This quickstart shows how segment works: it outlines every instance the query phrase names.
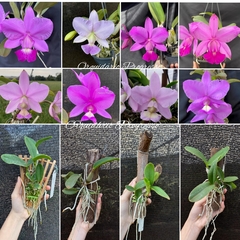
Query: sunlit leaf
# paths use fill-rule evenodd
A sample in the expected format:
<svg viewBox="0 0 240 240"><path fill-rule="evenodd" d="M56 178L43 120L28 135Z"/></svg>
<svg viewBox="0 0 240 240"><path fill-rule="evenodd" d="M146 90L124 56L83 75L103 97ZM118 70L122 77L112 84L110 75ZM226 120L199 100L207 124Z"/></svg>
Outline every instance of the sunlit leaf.
<svg viewBox="0 0 240 240"><path fill-rule="evenodd" d="M144 86L145 86L149 85L149 81L147 77L138 69L130 69L128 72L127 76L131 79L132 77L136 77L138 78L138 82L139 82Z"/></svg>
<svg viewBox="0 0 240 240"><path fill-rule="evenodd" d="M202 16L196 15L198 16L193 16L193 21L196 22L202 22L206 24L208 24L208 21Z"/></svg>
<svg viewBox="0 0 240 240"><path fill-rule="evenodd" d="M45 11L46 10L51 7L52 7L58 3L56 2L39 2L35 5L34 10L40 15L42 15Z"/></svg>
<svg viewBox="0 0 240 240"><path fill-rule="evenodd" d="M65 183L66 188L71 189L69 188L75 187L73 186L77 183L79 176L80 178L80 174L72 174L67 180Z"/></svg>
<svg viewBox="0 0 240 240"><path fill-rule="evenodd" d="M97 11L98 16L99 20L101 20L105 17L103 16L107 14L107 10L105 9L101 9Z"/></svg>
<svg viewBox="0 0 240 240"><path fill-rule="evenodd" d="M18 8L15 2L11 2L11 0L9 3L13 12L15 18L20 18L20 13Z"/></svg>
<svg viewBox="0 0 240 240"><path fill-rule="evenodd" d="M47 159L51 160L51 157L49 155L43 154L38 154L33 158L31 159L35 162L38 160L43 159Z"/></svg>
<svg viewBox="0 0 240 240"><path fill-rule="evenodd" d="M226 187L227 185L230 189L232 191L237 188L236 184L235 184L232 182L228 183L226 183Z"/></svg>
<svg viewBox="0 0 240 240"><path fill-rule="evenodd" d="M97 161L93 164L93 170L97 169L98 168L102 165L109 162L116 161L114 160L118 161L120 159L117 157L107 157L103 158Z"/></svg>
<svg viewBox="0 0 240 240"><path fill-rule="evenodd" d="M185 150L191 153L196 156L202 160L203 160L203 161L207 167L208 162L207 164L207 160L206 158L203 154L203 153L199 151L199 150L193 147L187 146L185 146Z"/></svg>
<svg viewBox="0 0 240 240"><path fill-rule="evenodd" d="M150 185L153 185L154 183L154 177L155 173L154 166L152 163L148 163L145 167L144 172L144 177L148 179L150 183Z"/></svg>
<svg viewBox="0 0 240 240"><path fill-rule="evenodd" d="M35 144L36 146L37 147L44 142L52 138L52 136L50 136L42 138L35 142L37 143Z"/></svg>
<svg viewBox="0 0 240 240"><path fill-rule="evenodd" d="M144 181L146 188L147 194L146 192L147 195L150 194L151 184L149 180L148 180L145 176Z"/></svg>
<svg viewBox="0 0 240 240"><path fill-rule="evenodd" d="M154 175L154 181L155 183L158 179L160 175L160 173L159 172L155 172Z"/></svg>
<svg viewBox="0 0 240 240"><path fill-rule="evenodd" d="M159 2L148 2L148 6L151 13L155 21L157 22L158 26L163 24L165 21L165 14L161 5Z"/></svg>
<svg viewBox="0 0 240 240"><path fill-rule="evenodd" d="M209 192L215 188L215 185L213 184L209 184L211 183L207 181L207 182L202 183L197 186L190 192L189 197L188 197L190 202L195 202L200 200L206 196L207 196Z"/></svg>
<svg viewBox="0 0 240 240"><path fill-rule="evenodd" d="M158 195L167 199L170 200L170 198L166 192L161 188L158 186L152 186L151 189L152 190L158 194Z"/></svg>
<svg viewBox="0 0 240 240"><path fill-rule="evenodd" d="M128 185L125 186L125 187L128 191L132 192L136 191L135 190L132 186Z"/></svg>
<svg viewBox="0 0 240 240"><path fill-rule="evenodd" d="M24 167L27 167L28 165L29 164L17 156L12 154L4 154L2 155L1 156L2 160L6 163L8 164L12 164Z"/></svg>
<svg viewBox="0 0 240 240"><path fill-rule="evenodd" d="M32 138L25 136L24 135L24 140L29 152L30 156L33 158L37 156L38 155L38 151L36 146L34 145L36 144L35 140L32 139Z"/></svg>
<svg viewBox="0 0 240 240"><path fill-rule="evenodd" d="M224 178L224 183L234 182L234 181L238 180L238 177L236 176L229 176Z"/></svg>
<svg viewBox="0 0 240 240"><path fill-rule="evenodd" d="M230 148L228 146L224 148L223 148L217 152L209 159L207 164L209 165L207 166L210 166L215 163L219 162L223 157L225 157L228 152Z"/></svg>
<svg viewBox="0 0 240 240"><path fill-rule="evenodd" d="M134 188L136 190L141 189L145 187L145 183L144 180L141 180L137 182Z"/></svg>
<svg viewBox="0 0 240 240"><path fill-rule="evenodd" d="M178 23L178 16L176 16L172 23L171 27L174 28Z"/></svg>

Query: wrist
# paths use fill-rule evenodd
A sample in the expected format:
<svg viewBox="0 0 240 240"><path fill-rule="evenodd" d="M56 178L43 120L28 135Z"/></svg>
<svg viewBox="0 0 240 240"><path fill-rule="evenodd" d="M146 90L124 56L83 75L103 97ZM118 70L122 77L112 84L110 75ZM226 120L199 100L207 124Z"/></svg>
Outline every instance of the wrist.
<svg viewBox="0 0 240 240"><path fill-rule="evenodd" d="M28 211L21 213L19 213L15 211L12 209L11 208L10 215L11 217L20 223L24 223L28 218L29 216L27 212Z"/></svg>
<svg viewBox="0 0 240 240"><path fill-rule="evenodd" d="M190 240L197 239L197 238L200 233L202 229L202 226L198 226L200 225L195 221L192 221L192 220L188 218L183 227L181 231L181 240Z"/></svg>

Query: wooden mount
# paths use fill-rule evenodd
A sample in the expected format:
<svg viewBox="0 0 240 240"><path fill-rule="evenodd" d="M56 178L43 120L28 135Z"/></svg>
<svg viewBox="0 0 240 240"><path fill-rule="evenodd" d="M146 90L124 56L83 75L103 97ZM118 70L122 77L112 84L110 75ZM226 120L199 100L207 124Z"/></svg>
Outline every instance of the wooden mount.
<svg viewBox="0 0 240 240"><path fill-rule="evenodd" d="M30 201L26 199L25 198L26 206L30 208L38 209L39 206L42 198L43 198L44 193L49 180L54 169L55 163L56 165L56 160L55 160L51 162L50 160L40 159L41 160L37 160L43 165L44 169L44 172L42 180L40 181L41 191L37 201L33 204L34 203ZM25 187L29 181L29 180L26 176L26 168L24 167L20 167L20 176L24 184ZM23 159L26 163L30 158L26 155L22 156L23 155L19 155L19 158ZM30 164L29 168L31 171L32 166Z"/></svg>

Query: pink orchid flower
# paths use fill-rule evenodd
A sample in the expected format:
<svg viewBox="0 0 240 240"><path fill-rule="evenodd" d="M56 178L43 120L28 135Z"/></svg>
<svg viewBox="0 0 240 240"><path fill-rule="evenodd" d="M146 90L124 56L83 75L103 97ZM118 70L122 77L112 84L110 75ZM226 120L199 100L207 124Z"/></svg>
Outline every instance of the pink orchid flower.
<svg viewBox="0 0 240 240"><path fill-rule="evenodd" d="M60 92L59 90L55 96L54 100L51 104L49 108L49 112L50 116L54 118L56 121L60 123L61 122L58 115L61 113L61 91Z"/></svg>
<svg viewBox="0 0 240 240"><path fill-rule="evenodd" d="M183 40L179 47L179 55L182 57L187 55L190 54L191 50L192 43L193 45L193 54L195 54L196 49L198 41L192 34L192 24L189 24L189 28L190 30L188 32L187 28L181 25L180 25L179 29L180 35L179 39Z"/></svg>
<svg viewBox="0 0 240 240"><path fill-rule="evenodd" d="M209 72L205 71L203 75L201 81L193 80L185 80L183 83L183 89L187 97L193 101L188 108L186 112L191 111L197 115L190 121L193 122L204 120L208 123L208 122L212 122L223 123L225 118L233 111L230 104L226 103L222 100L226 95L230 88L230 84L225 80L211 80L211 76Z"/></svg>
<svg viewBox="0 0 240 240"><path fill-rule="evenodd" d="M236 26L228 26L218 29L218 21L219 23L218 17L213 13L209 21L209 25L202 22L196 22L192 23L194 27L193 32L194 36L201 41L196 49L196 57L199 57L203 55L204 59L208 61L209 63L214 64L218 64L222 62L227 58L231 59L231 51L227 43L231 41L238 36L240 32L240 28Z"/></svg>
<svg viewBox="0 0 240 240"><path fill-rule="evenodd" d="M84 18L80 17L75 17L73 20L73 27L75 30L79 35L74 39L74 43L78 43L83 42L88 39L88 44L84 45L81 46L82 50L87 54L95 55L99 53L101 49L97 46L95 44L96 41L101 45L104 47L109 48L109 45L107 39L114 31L114 24L112 21L108 20L103 20L99 21L98 15L96 11L94 9L90 14L89 19Z"/></svg>
<svg viewBox="0 0 240 240"><path fill-rule="evenodd" d="M153 28L153 24L150 18L148 16L145 21L145 27L134 27L130 30L129 34L130 36L135 42L130 49L130 51L136 51L144 47L145 47L146 52L143 56L143 60L147 61L148 62L152 60L153 61L157 60L158 56L157 55L154 51L154 47L161 51L167 51L167 50L166 46L162 43L168 38L168 31L163 27L159 27Z"/></svg>
<svg viewBox="0 0 240 240"><path fill-rule="evenodd" d="M9 19L5 20L2 24L2 30L4 34L7 38L7 40L4 45L5 48L13 49L21 45L22 49L18 50L15 52L17 56L19 61L23 61L34 62L36 59L37 51L48 52L49 50L47 43L44 41L51 36L53 29L53 24L51 20L43 17L35 17L34 11L31 7L27 7L25 13L24 20L16 18Z"/></svg>
<svg viewBox="0 0 240 240"><path fill-rule="evenodd" d="M9 13L10 12L6 13L5 13L3 8L1 4L0 5L0 34L2 31L2 24L4 20L5 22L6 17Z"/></svg>
<svg viewBox="0 0 240 240"><path fill-rule="evenodd" d="M49 91L49 87L47 85L34 82L30 83L29 81L29 77L26 71L24 70L23 70L20 75L19 80L19 84L12 82L0 86L0 95L6 100L10 101L5 111L8 114L14 112L15 110L19 110L20 111L17 116L17 119L29 119L33 116L29 113L30 108L36 112L41 113L42 109L39 103L43 101L48 95Z"/></svg>
<svg viewBox="0 0 240 240"><path fill-rule="evenodd" d="M82 121L86 121L90 120L94 123L98 122L97 121L94 114L98 114L106 118L110 118L111 120L111 115L105 110L112 106L115 99L115 94L106 87L104 86L101 87L101 83L98 74L92 71L84 75L82 73L78 78L82 85L73 85L68 87L67 91L67 95L69 99L72 103L76 105L70 112L70 117L74 117L79 115L84 112L85 113L81 120Z"/></svg>
<svg viewBox="0 0 240 240"><path fill-rule="evenodd" d="M142 111L141 115L141 119L156 122L160 120L162 114L165 118L169 119L173 116L170 110L170 106L175 103L178 97L178 94L176 90L173 90L169 88L161 87L160 82L159 76L154 72L151 77L149 86L137 86L132 89L132 91L131 95L135 101L139 103L139 111ZM160 114L156 113L159 112Z"/></svg>
<svg viewBox="0 0 240 240"><path fill-rule="evenodd" d="M124 49L128 47L132 46L132 38L131 38L127 29L125 25L122 25L123 29L121 31L121 38L123 41L121 48L122 49Z"/></svg>

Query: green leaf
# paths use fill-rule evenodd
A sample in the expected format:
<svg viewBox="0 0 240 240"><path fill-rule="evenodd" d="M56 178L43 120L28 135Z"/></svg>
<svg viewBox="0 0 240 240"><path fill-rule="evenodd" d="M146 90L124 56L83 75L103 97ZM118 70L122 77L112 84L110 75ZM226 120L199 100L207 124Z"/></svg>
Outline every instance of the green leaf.
<svg viewBox="0 0 240 240"><path fill-rule="evenodd" d="M12 49L5 48L4 45L7 40L7 38L5 38L0 44L0 56L2 57L6 57L10 54L11 50Z"/></svg>
<svg viewBox="0 0 240 240"><path fill-rule="evenodd" d="M217 164L215 163L216 164L212 164L209 170L208 175L208 179L211 184L214 184L217 179Z"/></svg>
<svg viewBox="0 0 240 240"><path fill-rule="evenodd" d="M37 154L37 157L36 155L33 159L32 157L33 162L35 162L40 159L47 159L51 160L51 157L45 154Z"/></svg>
<svg viewBox="0 0 240 240"><path fill-rule="evenodd" d="M165 21L165 14L161 5L159 2L148 2L148 6L151 13L156 22L157 22L158 26L163 25Z"/></svg>
<svg viewBox="0 0 240 240"><path fill-rule="evenodd" d="M27 167L28 165L29 164L17 156L12 154L4 154L2 155L1 156L2 160L6 163L8 164L12 164L24 167Z"/></svg>
<svg viewBox="0 0 240 240"><path fill-rule="evenodd" d="M70 189L71 188L76 184L80 176L80 174L74 174L70 176L65 183L66 188Z"/></svg>
<svg viewBox="0 0 240 240"><path fill-rule="evenodd" d="M178 16L176 16L172 23L171 27L174 28L178 23Z"/></svg>
<svg viewBox="0 0 240 240"><path fill-rule="evenodd" d="M202 183L197 186L190 192L189 197L188 197L190 202L195 202L200 200L206 196L207 196L209 192L215 188L215 185L213 184L209 184L211 183L207 181L207 182Z"/></svg>
<svg viewBox="0 0 240 240"><path fill-rule="evenodd" d="M103 16L107 14L107 10L105 9L101 9L97 11L98 16L99 20L99 21L103 19L105 17Z"/></svg>
<svg viewBox="0 0 240 240"><path fill-rule="evenodd" d="M152 185L151 185L150 181L146 178L144 178L144 182L146 187L146 195L149 195L151 190L150 190Z"/></svg>
<svg viewBox="0 0 240 240"><path fill-rule="evenodd" d="M197 149L193 147L187 146L185 146L185 150L191 153L196 156L202 160L203 160L203 161L207 167L208 162L207 164L207 159L205 157L202 152L201 152Z"/></svg>
<svg viewBox="0 0 240 240"><path fill-rule="evenodd" d="M66 181L70 176L74 174L75 173L71 171L66 174L62 174L61 177Z"/></svg>
<svg viewBox="0 0 240 240"><path fill-rule="evenodd" d="M144 180L140 180L139 183L138 181L134 188L134 190L136 190L141 189L145 187L145 183Z"/></svg>
<svg viewBox="0 0 240 240"><path fill-rule="evenodd" d="M20 18L20 13L18 8L15 2L11 2L11 0L9 3L13 12L15 18L21 19Z"/></svg>
<svg viewBox="0 0 240 240"><path fill-rule="evenodd" d="M69 188L71 189L64 188L62 191L63 193L67 195L71 195L76 194L79 190L80 189L73 188Z"/></svg>
<svg viewBox="0 0 240 240"><path fill-rule="evenodd" d="M128 78L132 79L133 78L137 78L137 81L143 85L144 86L145 86L149 85L149 81L147 77L138 69L130 69L127 74Z"/></svg>
<svg viewBox="0 0 240 240"><path fill-rule="evenodd" d="M225 183L233 182L239 179L238 178L237 176L227 176L229 177L225 177L223 181Z"/></svg>
<svg viewBox="0 0 240 240"><path fill-rule="evenodd" d="M76 36L77 32L74 30L70 32L64 37L64 41L70 41L71 40Z"/></svg>
<svg viewBox="0 0 240 240"><path fill-rule="evenodd" d="M40 190L41 188L40 184L38 183L34 183L33 187L35 191L36 190Z"/></svg>
<svg viewBox="0 0 240 240"><path fill-rule="evenodd" d="M101 166L102 165L106 163L111 162L116 160L117 161L120 159L116 157L106 157L104 158L103 158L97 161L93 164L93 168L91 169L95 170Z"/></svg>
<svg viewBox="0 0 240 240"><path fill-rule="evenodd" d="M193 21L196 22L202 22L206 24L208 24L208 21L202 16L196 15L198 16L193 16Z"/></svg>
<svg viewBox="0 0 240 240"><path fill-rule="evenodd" d="M166 192L161 188L158 186L152 186L151 189L152 190L158 194L158 195L167 199L170 200L170 198Z"/></svg>
<svg viewBox="0 0 240 240"><path fill-rule="evenodd" d="M24 136L24 140L29 152L30 156L33 158L37 156L38 152L37 147L35 145L36 143L33 139L26 136Z"/></svg>
<svg viewBox="0 0 240 240"><path fill-rule="evenodd" d="M62 114L61 112L62 118L62 122L64 123L68 123L69 122L69 118L68 114L65 109L62 108Z"/></svg>
<svg viewBox="0 0 240 240"><path fill-rule="evenodd" d="M154 182L156 182L160 176L160 173L159 172L155 172L154 175Z"/></svg>
<svg viewBox="0 0 240 240"><path fill-rule="evenodd" d="M108 20L113 20L117 17L119 16L119 12L118 9L116 10L109 16Z"/></svg>
<svg viewBox="0 0 240 240"><path fill-rule="evenodd" d="M224 173L220 167L217 167L217 174L219 177L222 182L224 179Z"/></svg>
<svg viewBox="0 0 240 240"><path fill-rule="evenodd" d="M170 88L178 83L178 81L173 81L169 83L166 87L166 88Z"/></svg>
<svg viewBox="0 0 240 240"><path fill-rule="evenodd" d="M51 7L52 7L58 3L56 2L39 2L35 5L34 10L40 15L42 15L45 11L43 10L46 10Z"/></svg>
<svg viewBox="0 0 240 240"><path fill-rule="evenodd" d="M128 191L132 192L136 191L135 190L132 186L128 185L125 186L125 187Z"/></svg>
<svg viewBox="0 0 240 240"><path fill-rule="evenodd" d="M38 140L35 145L37 147L44 142L52 138L52 136L47 136L49 137L45 137Z"/></svg>
<svg viewBox="0 0 240 240"><path fill-rule="evenodd" d="M39 163L36 168L36 178L39 183L41 180L42 180L44 172L44 166L43 168L42 164Z"/></svg>
<svg viewBox="0 0 240 240"><path fill-rule="evenodd" d="M135 193L136 201L142 194L142 189L139 189L134 192Z"/></svg>
<svg viewBox="0 0 240 240"><path fill-rule="evenodd" d="M190 72L190 75L197 74L203 75L204 71L205 70L200 70L202 69L198 70L195 70Z"/></svg>
<svg viewBox="0 0 240 240"><path fill-rule="evenodd" d="M238 79L229 79L227 80L230 84L236 82L240 82L240 80Z"/></svg>
<svg viewBox="0 0 240 240"><path fill-rule="evenodd" d="M34 180L31 174L29 173L31 172L26 172L25 176L26 174L26 176L30 181L34 181Z"/></svg>
<svg viewBox="0 0 240 240"><path fill-rule="evenodd" d="M228 183L226 183L226 187L227 185L230 189L232 191L237 188L236 184L235 184L232 182Z"/></svg>
<svg viewBox="0 0 240 240"><path fill-rule="evenodd" d="M207 164L209 165L207 166L210 166L215 163L219 162L223 157L225 157L228 152L230 148L228 146L224 148L223 148L217 152L209 159Z"/></svg>
<svg viewBox="0 0 240 240"><path fill-rule="evenodd" d="M152 163L148 163L145 167L144 172L144 177L149 180L151 187L154 183L154 177L155 173L154 166Z"/></svg>

